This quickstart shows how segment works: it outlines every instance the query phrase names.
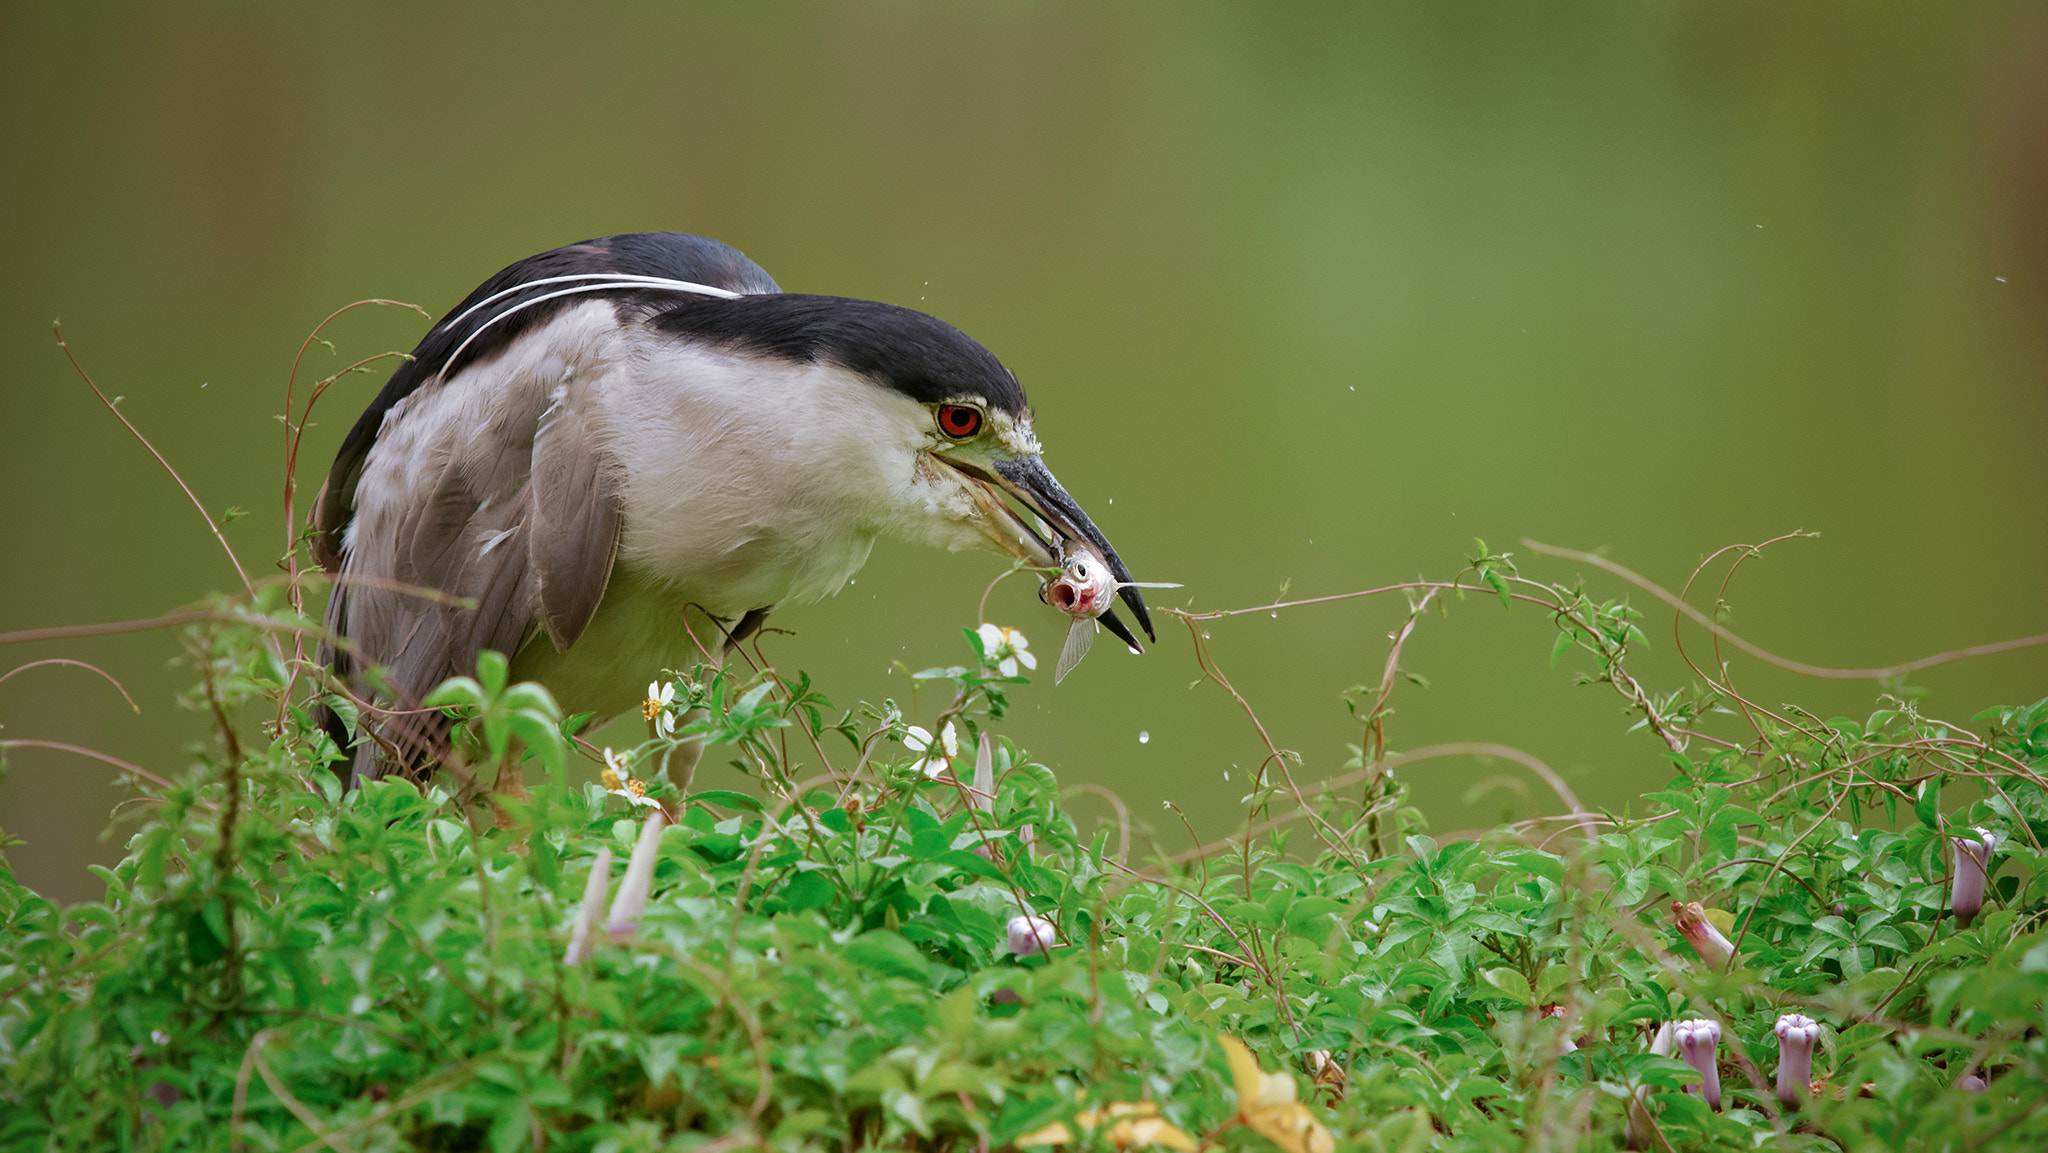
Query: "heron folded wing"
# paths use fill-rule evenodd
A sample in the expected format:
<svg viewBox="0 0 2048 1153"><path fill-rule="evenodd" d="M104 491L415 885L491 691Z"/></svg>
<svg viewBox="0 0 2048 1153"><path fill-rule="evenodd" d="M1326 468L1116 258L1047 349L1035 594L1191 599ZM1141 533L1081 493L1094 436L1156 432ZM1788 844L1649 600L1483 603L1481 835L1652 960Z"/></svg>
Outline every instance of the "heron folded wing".
<svg viewBox="0 0 2048 1153"><path fill-rule="evenodd" d="M599 441L587 390L574 380L558 385L550 406L541 418L532 449L531 490L532 525L526 536L530 566L537 581L543 624L558 652L565 650L584 632L602 599L612 571L619 538L623 508L616 465Z"/></svg>
<svg viewBox="0 0 2048 1153"><path fill-rule="evenodd" d="M448 722L435 711L418 711L418 701L443 679L474 673L478 655L487 648L512 656L544 625L558 638L580 632L601 596L617 531L617 506L602 456L588 441L588 424L577 405L557 406L579 374L600 372L601 357L563 356L561 349L589 348L576 329L610 322L611 304L570 311L443 383L416 391L391 409L364 461L343 557L343 574L364 578L336 600L329 626L355 643L354 668L386 667L388 693L375 693L358 677L358 692L390 710L375 726L387 743L398 746L403 769L416 770L442 754ZM355 774L373 778L398 767L359 744ZM586 516L579 504L596 507L600 516Z"/></svg>

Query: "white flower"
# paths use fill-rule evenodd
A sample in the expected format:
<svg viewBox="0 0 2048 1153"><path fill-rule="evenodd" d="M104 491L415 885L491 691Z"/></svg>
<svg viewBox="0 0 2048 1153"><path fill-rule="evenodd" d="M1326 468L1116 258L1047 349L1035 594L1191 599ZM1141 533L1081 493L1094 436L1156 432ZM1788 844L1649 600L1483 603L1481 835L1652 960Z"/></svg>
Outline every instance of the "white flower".
<svg viewBox="0 0 2048 1153"><path fill-rule="evenodd" d="M917 767L929 777L936 777L947 769L952 758L958 755L959 750L957 730L952 722L948 722L942 729L936 740L930 732L920 726L909 725L902 739L906 748L913 753L921 754Z"/></svg>
<svg viewBox="0 0 2048 1153"><path fill-rule="evenodd" d="M1050 919L1033 915L1019 915L1010 919L1007 925L1007 943L1009 952L1020 956L1047 952L1057 939L1056 927Z"/></svg>
<svg viewBox="0 0 2048 1153"><path fill-rule="evenodd" d="M1036 657L1028 651L1028 640L1020 631L991 623L983 623L976 631L983 644L985 659L1007 677L1017 676L1020 663L1026 669L1036 669Z"/></svg>
<svg viewBox="0 0 2048 1153"><path fill-rule="evenodd" d="M650 682L647 688L648 699L643 702L643 716L654 724L658 735L672 735L675 724L673 714L668 710L675 698L675 683Z"/></svg>
<svg viewBox="0 0 2048 1153"><path fill-rule="evenodd" d="M625 799L634 805L659 809L659 801L646 795L646 785L631 776L630 769L622 758L607 746L603 751L606 766L601 772L601 778L607 792Z"/></svg>

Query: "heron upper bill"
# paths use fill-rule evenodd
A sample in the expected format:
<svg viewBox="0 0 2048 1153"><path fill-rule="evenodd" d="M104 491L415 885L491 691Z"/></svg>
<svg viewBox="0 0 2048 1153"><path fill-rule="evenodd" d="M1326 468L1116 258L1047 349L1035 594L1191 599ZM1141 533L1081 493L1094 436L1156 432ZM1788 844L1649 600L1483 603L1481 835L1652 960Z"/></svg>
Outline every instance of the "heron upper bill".
<svg viewBox="0 0 2048 1153"><path fill-rule="evenodd" d="M1133 578L1111 543L1035 454L996 457L987 469L934 453L934 459L964 476L978 513L974 523L996 547L1035 569L1057 569L1074 546L1080 546L1107 567L1119 583L1118 595L1130 609L1148 638L1157 639L1140 592L1129 584ZM1134 650L1139 647L1135 638L1111 610L1102 615L1101 622ZM1032 524L1004 497L1005 493L1034 514L1039 523Z"/></svg>

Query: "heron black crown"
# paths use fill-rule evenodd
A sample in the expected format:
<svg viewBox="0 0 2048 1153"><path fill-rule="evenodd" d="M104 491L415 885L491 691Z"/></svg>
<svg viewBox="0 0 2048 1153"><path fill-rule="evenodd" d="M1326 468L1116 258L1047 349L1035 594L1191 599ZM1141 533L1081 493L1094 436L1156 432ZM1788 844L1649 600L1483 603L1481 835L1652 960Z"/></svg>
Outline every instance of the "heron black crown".
<svg viewBox="0 0 2048 1153"><path fill-rule="evenodd" d="M824 295L778 294L725 299L683 296L651 319L651 327L666 335L795 363L834 363L927 404L972 397L1015 415L1024 414L1025 396L1014 375L986 348L954 326L922 312L886 303Z"/></svg>

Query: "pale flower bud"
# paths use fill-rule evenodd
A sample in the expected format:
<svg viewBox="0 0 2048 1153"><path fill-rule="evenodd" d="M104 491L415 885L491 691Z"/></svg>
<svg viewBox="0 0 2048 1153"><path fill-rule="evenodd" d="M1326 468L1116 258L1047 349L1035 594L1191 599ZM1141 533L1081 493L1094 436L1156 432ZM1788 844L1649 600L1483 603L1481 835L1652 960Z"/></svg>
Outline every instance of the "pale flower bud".
<svg viewBox="0 0 2048 1153"><path fill-rule="evenodd" d="M1675 926L1705 962L1717 968L1724 967L1734 952L1734 946L1705 915L1705 910L1699 902L1674 902L1670 905Z"/></svg>
<svg viewBox="0 0 2048 1153"><path fill-rule="evenodd" d="M1712 1110L1719 1111L1721 1104L1721 1090L1716 1059L1721 1030L1718 1023L1710 1019L1692 1019L1677 1022L1673 1028L1673 1038L1681 1059L1701 1074L1702 1082L1698 1089Z"/></svg>
<svg viewBox="0 0 2048 1153"><path fill-rule="evenodd" d="M975 811L993 814L994 786L992 743L989 734L984 731L979 736L974 773L968 795L969 806ZM985 859L993 860L993 854L987 842L975 847L975 853Z"/></svg>
<svg viewBox="0 0 2048 1153"><path fill-rule="evenodd" d="M1050 919L1033 915L1020 915L1010 919L1007 926L1008 951L1015 955L1022 956L1047 952L1056 939L1056 927Z"/></svg>
<svg viewBox="0 0 2048 1153"><path fill-rule="evenodd" d="M1797 1109L1810 1091L1812 1079L1812 1058L1821 1027L1809 1017L1795 1013L1780 1016L1775 1023L1775 1032L1781 1044L1776 1087L1777 1097L1787 1109Z"/></svg>
<svg viewBox="0 0 2048 1153"><path fill-rule="evenodd" d="M1988 875L1989 858L1997 843L1997 835L1980 828L1974 828L1975 837L1950 837L1955 853L1950 905L1959 927L1967 929L1981 909Z"/></svg>
<svg viewBox="0 0 2048 1153"><path fill-rule="evenodd" d="M602 915L612 857L610 848L600 848L594 858L570 941L565 951L564 964L571 966L580 965L591 953L591 940Z"/></svg>
<svg viewBox="0 0 2048 1153"><path fill-rule="evenodd" d="M969 798L971 807L979 811L992 813L995 787L993 764L992 741L987 732L979 734L975 766Z"/></svg>
<svg viewBox="0 0 2048 1153"><path fill-rule="evenodd" d="M661 831L666 822L662 811L658 808L644 820L626 871L607 917L607 930L616 939L630 938L637 930L638 922L649 898L657 857Z"/></svg>

